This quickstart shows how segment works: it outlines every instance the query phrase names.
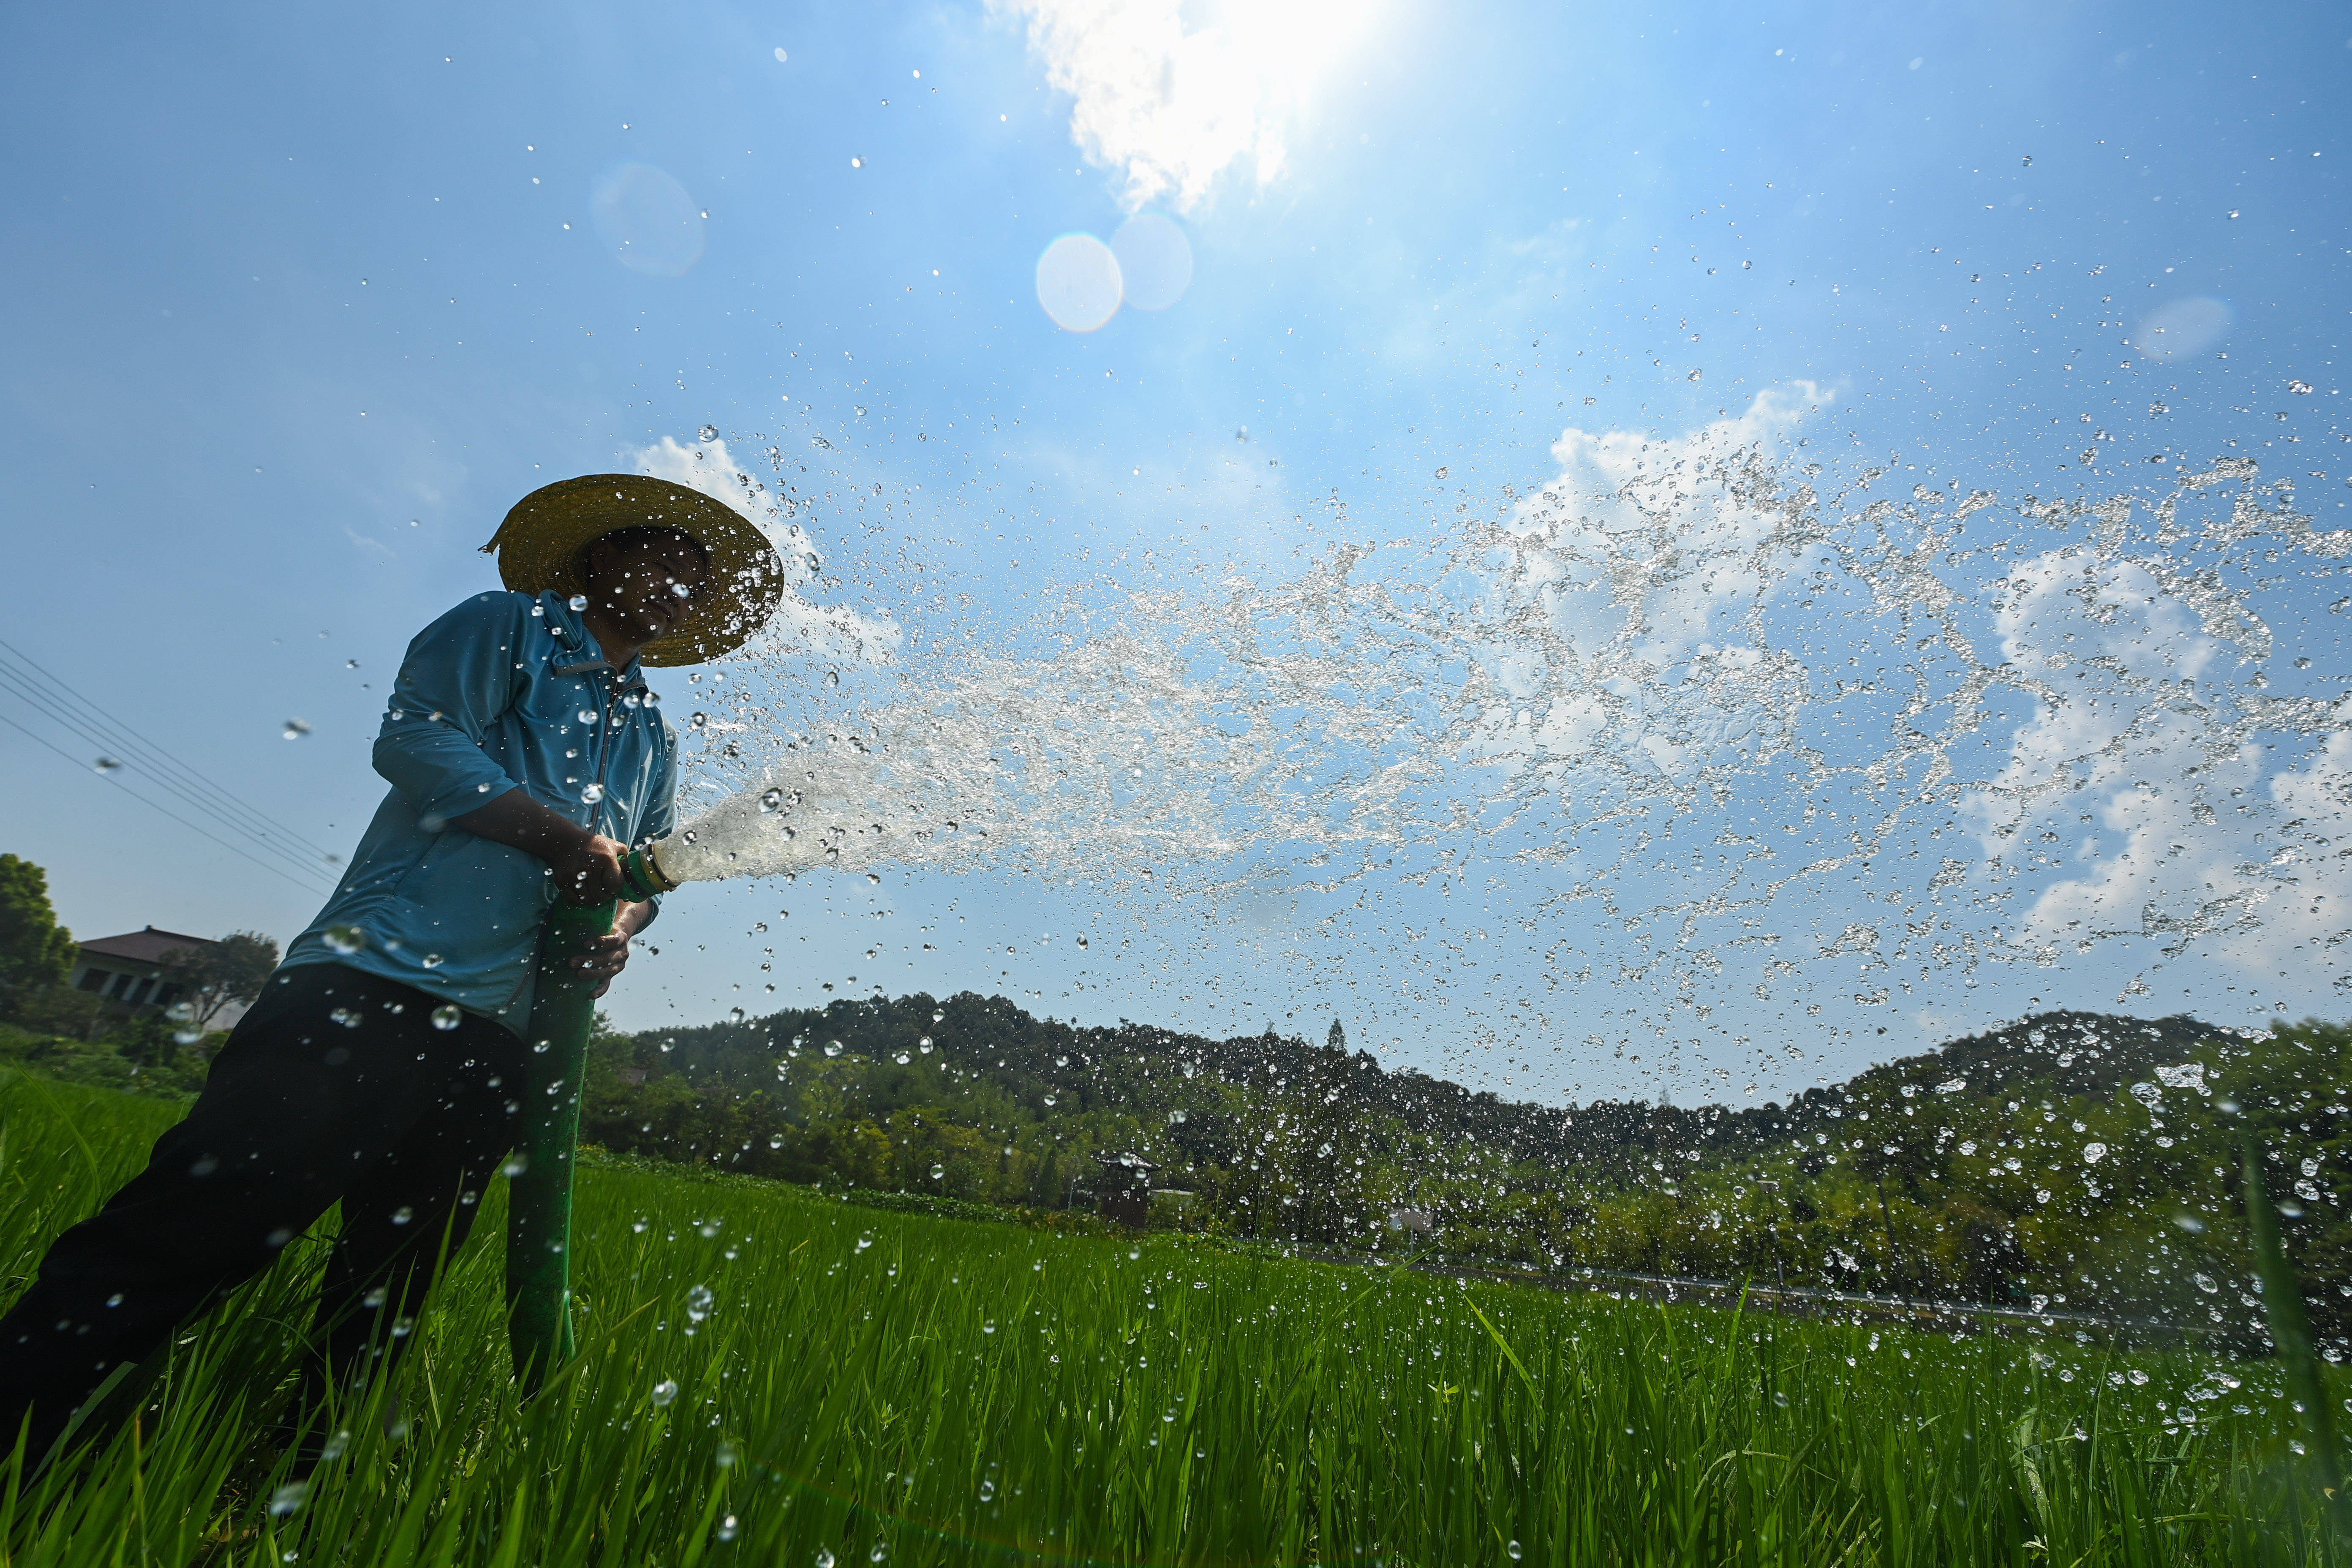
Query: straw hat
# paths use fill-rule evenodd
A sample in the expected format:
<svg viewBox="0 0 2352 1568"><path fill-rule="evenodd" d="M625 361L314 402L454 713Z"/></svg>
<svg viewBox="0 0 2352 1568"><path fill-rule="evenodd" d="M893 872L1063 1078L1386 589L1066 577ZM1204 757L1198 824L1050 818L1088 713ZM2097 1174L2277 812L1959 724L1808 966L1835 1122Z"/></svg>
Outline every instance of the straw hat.
<svg viewBox="0 0 2352 1568"><path fill-rule="evenodd" d="M732 508L697 490L651 476L606 474L564 479L533 491L515 504L483 552L497 552L501 578L509 590L533 593L552 590L572 596L586 591L576 566L583 547L615 530L635 526L674 527L700 542L710 556L708 585L673 632L646 646L639 656L646 666L682 666L711 661L733 651L765 624L779 604L785 585L782 563L758 526Z"/></svg>

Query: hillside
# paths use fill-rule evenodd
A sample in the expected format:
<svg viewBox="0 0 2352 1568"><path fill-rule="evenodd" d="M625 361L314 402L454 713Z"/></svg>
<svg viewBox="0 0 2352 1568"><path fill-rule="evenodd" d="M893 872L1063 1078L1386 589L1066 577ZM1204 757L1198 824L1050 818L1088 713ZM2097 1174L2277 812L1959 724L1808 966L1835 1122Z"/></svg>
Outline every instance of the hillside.
<svg viewBox="0 0 2352 1568"><path fill-rule="evenodd" d="M2254 1298L2217 1283L2244 1278L2239 1137L2251 1124L2327 1332L2352 1332L2337 1282L2352 1277L2352 1237L2336 1188L2352 1122L2340 1100L2352 1064L2345 1031L2314 1025L2244 1037L2183 1016L2151 1021L2086 1013L2049 1013L1878 1067L1783 1103L1740 1110L1610 1101L1557 1108L1506 1100L1329 1045L1272 1034L1216 1040L1133 1024L1093 1030L1036 1018L1003 997L857 1000L697 1028L598 1036L583 1134L614 1149L822 1186L875 1188L1045 1210L1091 1205L1104 1155L1149 1161L1150 1184L1190 1195L1161 1202L1154 1223L1372 1250L1414 1241L1391 1228L1401 1209L1433 1216L1433 1244L1452 1254L1557 1268L1584 1265L1725 1278L1763 1273L1845 1289L2083 1309L2191 1323L2258 1341Z"/></svg>
<svg viewBox="0 0 2352 1568"><path fill-rule="evenodd" d="M640 1071L649 1090L673 1086L714 1098L772 1090L796 1074L840 1079L856 1070L855 1108L887 1117L906 1104L973 1100L1003 1125L1129 1125L1118 1147L1166 1159L1177 1171L1223 1163L1234 1151L1214 1084L1253 1100L1297 1097L1444 1145L1469 1147L1515 1161L1562 1162L1637 1176L1637 1168L1659 1152L1749 1154L1826 1126L1848 1100L1897 1097L1905 1085L1990 1100L2032 1084L2045 1093L2105 1095L2189 1058L2217 1031L2186 1016L2153 1020L2057 1011L1868 1069L1843 1084L1809 1089L1788 1103L1740 1109L1608 1100L1560 1107L1510 1100L1411 1069L1391 1072L1369 1053L1272 1033L1216 1039L1137 1025L1088 1029L1037 1018L1003 998L964 994L940 1003L922 994L887 1000L835 1002L828 1008L602 1039L599 1061Z"/></svg>

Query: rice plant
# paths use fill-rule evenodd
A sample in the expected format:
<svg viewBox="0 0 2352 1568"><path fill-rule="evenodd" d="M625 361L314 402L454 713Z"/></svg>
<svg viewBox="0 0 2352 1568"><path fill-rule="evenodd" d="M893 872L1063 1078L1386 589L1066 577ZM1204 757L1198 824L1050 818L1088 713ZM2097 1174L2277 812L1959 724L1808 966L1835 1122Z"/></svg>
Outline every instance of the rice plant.
<svg viewBox="0 0 2352 1568"><path fill-rule="evenodd" d="M331 1458L304 1482L268 1439L291 1377L320 1249L315 1238L181 1337L131 1419L37 1475L16 1454L0 1534L8 1568L104 1563L583 1564L1046 1563L2333 1563L2320 1496L2289 1447L2301 1430L2275 1366L2172 1352L2119 1352L2049 1338L1966 1337L1471 1282L1411 1268L1328 1267L1172 1236L1081 1236L854 1207L789 1185L591 1163L583 1172L575 1248L582 1352L525 1405L511 1384L500 1289L501 1194L489 1194L476 1242L414 1323L415 1349L396 1375L336 1413ZM0 1250L21 1282L47 1238L135 1168L172 1107L18 1078L0 1086Z"/></svg>

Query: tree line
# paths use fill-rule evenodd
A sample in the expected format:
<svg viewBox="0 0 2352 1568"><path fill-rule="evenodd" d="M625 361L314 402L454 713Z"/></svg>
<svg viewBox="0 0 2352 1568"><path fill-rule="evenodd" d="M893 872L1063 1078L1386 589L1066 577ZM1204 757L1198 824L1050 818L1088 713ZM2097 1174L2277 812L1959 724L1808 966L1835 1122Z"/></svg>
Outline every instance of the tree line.
<svg viewBox="0 0 2352 1568"><path fill-rule="evenodd" d="M859 1000L692 1028L597 1036L583 1134L614 1149L801 1182L1048 1209L1091 1204L1103 1155L1133 1154L1155 1165L1151 1184L1187 1194L1159 1208L1167 1222L1320 1247L1377 1251L1414 1245L1494 1261L1790 1283L2152 1320L2259 1340L2260 1315L2243 1237L2241 1147L2250 1131L2323 1333L2352 1336L2352 1229L2343 1200L2352 1031L2316 1023L2237 1033L2194 1021L2057 1012L1952 1043L1777 1104L1740 1109L1608 1101L1563 1108L1509 1101L1345 1049L1271 1032L1217 1040L1134 1024L1090 1029L1034 1017L1002 996ZM1429 1215L1432 1235L1395 1228L1404 1210Z"/></svg>

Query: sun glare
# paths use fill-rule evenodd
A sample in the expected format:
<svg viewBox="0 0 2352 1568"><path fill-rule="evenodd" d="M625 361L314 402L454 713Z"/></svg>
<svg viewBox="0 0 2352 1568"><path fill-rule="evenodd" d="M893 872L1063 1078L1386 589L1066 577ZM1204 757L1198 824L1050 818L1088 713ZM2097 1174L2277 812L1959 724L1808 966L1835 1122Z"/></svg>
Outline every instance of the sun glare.
<svg viewBox="0 0 2352 1568"><path fill-rule="evenodd" d="M1111 7L1086 0L1028 0L1016 8L1029 19L1031 47L1043 60L1052 85L1073 97L1071 136L1091 162L1125 174L1124 199L1130 210L1160 202L1185 212L1200 205L1226 168L1244 163L1260 186L1280 176L1287 163L1287 132L1308 110L1315 90L1347 51L1362 41L1377 22L1378 8L1306 0L1226 4L1196 13L1189 27L1184 7L1174 3Z"/></svg>

